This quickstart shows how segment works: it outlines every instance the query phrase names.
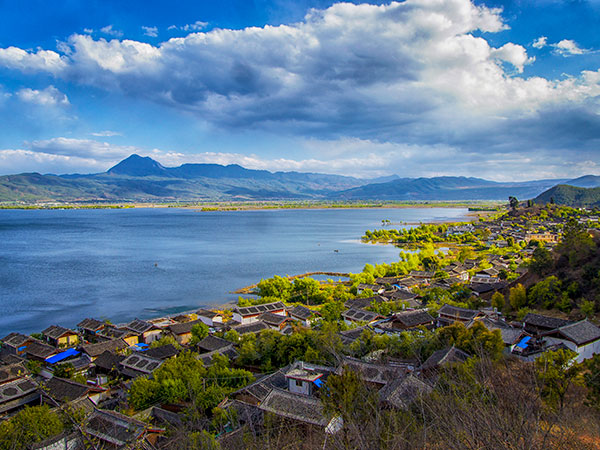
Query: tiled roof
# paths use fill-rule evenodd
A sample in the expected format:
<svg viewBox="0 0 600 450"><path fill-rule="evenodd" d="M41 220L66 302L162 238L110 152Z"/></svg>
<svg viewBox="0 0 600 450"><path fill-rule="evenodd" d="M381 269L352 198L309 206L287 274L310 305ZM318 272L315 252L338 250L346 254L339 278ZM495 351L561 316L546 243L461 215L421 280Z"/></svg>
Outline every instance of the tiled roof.
<svg viewBox="0 0 600 450"><path fill-rule="evenodd" d="M196 321L191 321L187 322L174 324L170 325L167 327L172 333L176 335L180 335L184 334L191 333L192 328L196 325L203 322L200 320L194 320Z"/></svg>
<svg viewBox="0 0 600 450"><path fill-rule="evenodd" d="M87 330L95 331L105 326L106 324L105 322L97 320L98 319L88 318L84 319L84 320L77 324L77 327Z"/></svg>
<svg viewBox="0 0 600 450"><path fill-rule="evenodd" d="M143 333L155 327L154 325L146 321L141 320L136 318L132 322L128 323L125 327L137 333Z"/></svg>
<svg viewBox="0 0 600 450"><path fill-rule="evenodd" d="M86 344L81 346L81 350L93 358L102 354L105 350L114 351L112 352L128 347L127 343L121 339L115 339L109 341L93 344Z"/></svg>
<svg viewBox="0 0 600 450"><path fill-rule="evenodd" d="M209 352L221 349L232 345L233 344L229 341L212 335L208 335L197 344L200 349L206 352Z"/></svg>
<svg viewBox="0 0 600 450"><path fill-rule="evenodd" d="M167 344L159 347L150 348L144 352L147 356L163 360L167 359L176 355L180 352L176 347L171 344Z"/></svg>
<svg viewBox="0 0 600 450"><path fill-rule="evenodd" d="M7 402L24 396L32 393L36 391L38 387L33 381L28 378L18 380L5 384L0 387L0 404L3 404Z"/></svg>
<svg viewBox="0 0 600 450"><path fill-rule="evenodd" d="M559 333L579 346L600 339L600 329L586 319L581 321L560 327L559 329Z"/></svg>
<svg viewBox="0 0 600 450"><path fill-rule="evenodd" d="M406 376L406 369L392 366L365 362L354 358L346 357L343 361L341 366L337 369L336 373L340 374L344 370L350 369L351 370L358 373L364 381L385 385L392 380Z"/></svg>
<svg viewBox="0 0 600 450"><path fill-rule="evenodd" d="M19 333L13 332L8 335L2 339L3 343L12 347L17 348L22 346L29 341L31 341L34 339L32 337Z"/></svg>
<svg viewBox="0 0 600 450"><path fill-rule="evenodd" d="M265 323L261 321L257 321L252 323L239 325L231 328L241 335L249 333L256 333L269 328Z"/></svg>
<svg viewBox="0 0 600 450"><path fill-rule="evenodd" d="M62 402L69 402L80 398L87 395L89 391L89 387L71 380L55 377L53 377L44 383L44 394L50 398Z"/></svg>
<svg viewBox="0 0 600 450"><path fill-rule="evenodd" d="M34 341L26 347L25 353L30 356L36 357L42 359L46 359L59 351L56 348L38 341Z"/></svg>
<svg viewBox="0 0 600 450"><path fill-rule="evenodd" d="M261 314L258 319L269 325L275 326L279 326L284 322L289 319L288 317L273 313L269 312L268 312Z"/></svg>
<svg viewBox="0 0 600 450"><path fill-rule="evenodd" d="M47 337L53 339L58 339L64 335L67 334L76 334L75 332L69 329L60 326L52 325L43 331L42 330L42 334Z"/></svg>
<svg viewBox="0 0 600 450"><path fill-rule="evenodd" d="M438 367L444 365L454 363L458 363L466 361L469 357L469 355L456 347L452 346L452 347L445 349L435 351L423 364L421 368L424 369L430 369Z"/></svg>
<svg viewBox="0 0 600 450"><path fill-rule="evenodd" d="M325 427L329 421L323 416L323 407L320 401L316 398L306 396L292 393L288 391L273 389L259 406L260 409L280 416L310 424Z"/></svg>
<svg viewBox="0 0 600 450"><path fill-rule="evenodd" d="M100 336L111 338L111 339L124 338L132 336L137 336L137 333L131 330L127 329L122 329L111 326L107 326L101 330L97 334Z"/></svg>
<svg viewBox="0 0 600 450"><path fill-rule="evenodd" d="M411 375L409 375L404 378L394 380L384 386L379 392L380 400L385 404L400 409L407 409L414 401L421 394L432 392L432 387L419 379Z"/></svg>
<svg viewBox="0 0 600 450"><path fill-rule="evenodd" d="M310 310L310 309L300 305L294 308L290 311L290 315L295 318L298 318L303 320L307 320L314 316L318 314L317 312Z"/></svg>
<svg viewBox="0 0 600 450"><path fill-rule="evenodd" d="M233 345L230 346L199 355L199 359L202 361L205 366L211 366L213 358L217 353L218 354L225 356L231 361L235 360L240 354L233 348Z"/></svg>
<svg viewBox="0 0 600 450"><path fill-rule="evenodd" d="M217 316L220 316L221 314L214 311L204 309L200 309L195 313L199 316L210 318L212 319L213 318Z"/></svg>
<svg viewBox="0 0 600 450"><path fill-rule="evenodd" d="M467 319L465 320L471 319L475 317L479 314L479 311L448 305L450 304L444 304L438 311L438 315L443 315L459 319Z"/></svg>
<svg viewBox="0 0 600 450"><path fill-rule="evenodd" d="M528 313L525 317L523 321L526 325L530 325L536 327L551 329L559 328L570 324L574 322L563 319L545 316L537 314L532 313Z"/></svg>
<svg viewBox="0 0 600 450"><path fill-rule="evenodd" d="M29 374L29 372L22 363L13 364L0 366L0 385L5 383L16 379L21 378Z"/></svg>
<svg viewBox="0 0 600 450"><path fill-rule="evenodd" d="M427 311L423 310L415 310L411 311L407 311L399 312L395 314L392 320L398 321L407 327L414 327L431 323L434 319Z"/></svg>
<svg viewBox="0 0 600 450"><path fill-rule="evenodd" d="M120 362L125 359L125 356L116 354L108 350L106 350L99 356L94 360L94 364L99 367L105 370L110 370L117 369Z"/></svg>
<svg viewBox="0 0 600 450"><path fill-rule="evenodd" d="M380 295L370 297L362 298L356 298L347 300L344 305L346 308L353 309L359 309L368 307L374 302L379 303L388 301L387 299Z"/></svg>
<svg viewBox="0 0 600 450"><path fill-rule="evenodd" d="M355 309L353 308L342 313L342 318L352 321L359 321L370 322L383 317L377 313L360 309Z"/></svg>
<svg viewBox="0 0 600 450"><path fill-rule="evenodd" d="M344 345L349 345L357 339L362 335L363 331L368 330L367 326L363 326L352 329L343 331L342 330L339 334Z"/></svg>
<svg viewBox="0 0 600 450"><path fill-rule="evenodd" d="M270 303L252 306L246 307L236 307L233 312L238 312L241 316L254 315L262 314L262 313L275 311L278 310L285 310L285 305L281 302L274 302Z"/></svg>
<svg viewBox="0 0 600 450"><path fill-rule="evenodd" d="M95 410L88 422L86 426L87 433L102 440L120 448L128 444L133 444L143 433L147 425L144 423L114 411Z"/></svg>
<svg viewBox="0 0 600 450"><path fill-rule="evenodd" d="M143 352L134 352L123 360L120 364L122 367L130 369L140 373L141 374L150 374L162 365L163 361L161 360L149 357L143 354Z"/></svg>

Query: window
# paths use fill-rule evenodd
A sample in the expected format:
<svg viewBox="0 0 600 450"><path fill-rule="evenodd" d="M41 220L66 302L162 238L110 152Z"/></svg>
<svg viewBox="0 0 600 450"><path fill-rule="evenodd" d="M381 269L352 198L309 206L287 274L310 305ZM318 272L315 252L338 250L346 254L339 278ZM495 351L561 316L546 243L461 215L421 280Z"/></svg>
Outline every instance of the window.
<svg viewBox="0 0 600 450"><path fill-rule="evenodd" d="M303 385L303 381L301 380L297 380L296 378L295 383L297 387L302 387Z"/></svg>

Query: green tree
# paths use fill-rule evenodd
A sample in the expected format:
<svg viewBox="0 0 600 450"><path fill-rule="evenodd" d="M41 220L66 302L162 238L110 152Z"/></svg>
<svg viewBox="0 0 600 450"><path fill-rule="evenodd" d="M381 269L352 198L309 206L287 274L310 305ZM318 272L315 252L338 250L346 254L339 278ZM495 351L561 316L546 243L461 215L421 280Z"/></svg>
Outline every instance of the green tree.
<svg viewBox="0 0 600 450"><path fill-rule="evenodd" d="M512 210L516 210L518 208L519 204L519 202L517 198L513 196L509 196L508 201L509 199L509 204Z"/></svg>
<svg viewBox="0 0 600 450"><path fill-rule="evenodd" d="M558 252L568 257L571 267L575 267L579 264L587 260L594 252L596 248L596 245L583 224L578 223L574 218L570 218L566 225L564 226L562 240L557 247Z"/></svg>
<svg viewBox="0 0 600 450"><path fill-rule="evenodd" d="M595 301L583 300L580 306L581 313L585 315L584 316L589 318L590 317L594 315L595 311Z"/></svg>
<svg viewBox="0 0 600 450"><path fill-rule="evenodd" d="M531 261L529 266L532 271L538 275L542 275L552 268L554 261L551 252L544 247L539 247L534 250Z"/></svg>
<svg viewBox="0 0 600 450"><path fill-rule="evenodd" d="M551 276L539 282L531 288L528 295L529 303L533 305L542 305L547 309L553 308L561 299L562 290L561 292L562 284L558 278L554 276Z"/></svg>
<svg viewBox="0 0 600 450"><path fill-rule="evenodd" d="M59 434L63 431L63 423L57 414L50 410L50 407L46 405L27 407L8 420L0 423L0 450L26 449L33 444Z"/></svg>
<svg viewBox="0 0 600 450"><path fill-rule="evenodd" d="M292 284L288 278L278 276L274 276L273 278L260 281L257 286L257 292L260 297L273 297L277 298L281 300L286 300L289 298L292 287Z"/></svg>
<svg viewBox="0 0 600 450"><path fill-rule="evenodd" d="M513 310L517 310L527 305L527 295L526 290L523 285L519 283L514 288L510 288L509 295L509 302Z"/></svg>
<svg viewBox="0 0 600 450"><path fill-rule="evenodd" d="M577 354L573 351L560 349L561 350L546 352L536 359L535 364L537 378L540 384L540 393L542 397L548 405L560 411L563 409L565 396L569 388L575 381L580 373L581 369L580 365L572 363Z"/></svg>
<svg viewBox="0 0 600 450"><path fill-rule="evenodd" d="M502 311L505 305L505 298L503 294L498 291L497 291L492 295L491 302L492 307L495 307L498 311Z"/></svg>
<svg viewBox="0 0 600 450"><path fill-rule="evenodd" d="M585 361L585 367L587 370L584 376L584 381L585 385L588 389L587 400L588 405L600 410L600 354L596 354L591 358Z"/></svg>
<svg viewBox="0 0 600 450"><path fill-rule="evenodd" d="M193 326L191 330L192 336L190 342L193 346L203 339L208 336L209 332L209 327L205 324L203 322L199 322Z"/></svg>

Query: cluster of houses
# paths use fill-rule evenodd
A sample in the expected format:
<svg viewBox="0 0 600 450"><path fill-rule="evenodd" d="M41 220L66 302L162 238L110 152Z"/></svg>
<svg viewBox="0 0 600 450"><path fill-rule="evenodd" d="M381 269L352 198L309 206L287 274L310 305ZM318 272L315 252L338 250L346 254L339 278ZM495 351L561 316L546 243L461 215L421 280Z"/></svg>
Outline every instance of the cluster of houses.
<svg viewBox="0 0 600 450"><path fill-rule="evenodd" d="M135 443L143 443L148 448L156 448L164 437L165 425L181 420L171 411L154 406L146 413L152 424L114 411L127 404L127 393L133 379L141 376L150 377L167 359L177 355L182 348L191 348L192 327L201 322L209 326L212 332L192 347L207 367L217 353L235 361L239 353L233 343L214 335L215 331L236 330L240 335L270 329L291 334L293 322L309 328L319 317L318 313L302 306L287 307L281 301L267 304L234 308L232 320L226 322L219 313L202 309L192 314L146 321L137 319L120 327L95 319L85 319L73 330L58 326L50 326L41 333L43 339L12 332L1 340L0 365L0 414L9 417L26 405L47 404L54 408L67 404L86 410L85 432L109 448L128 448ZM438 369L444 365L466 360L470 355L453 347L435 352L427 361L395 361L389 358L383 364L375 354L362 360L343 356L335 367L320 366L299 361L261 378L228 397L221 407L235 409L241 427L223 436L223 443L234 449L245 430L259 426L266 413L297 422L302 426L316 427L327 433L336 433L342 425L339 418L326 418L319 398L323 384L331 373L339 374L347 368L358 371L369 385L378 389L382 408L405 408L421 393L432 389ZM531 361L546 351L565 348L575 351L579 362L600 352L600 329L587 320L575 322L529 313L521 323L507 322L493 307L474 310L445 305L439 309L435 318L412 297L403 300L415 305L385 317L366 309L376 298L356 298L346 302L347 310L341 314L345 322L359 326L338 333L342 343L348 347L366 331L390 335L412 330L418 333L423 327L430 329L462 321L468 329L479 322L491 330L500 330L506 353ZM35 447L40 449L77 448L80 437L74 434L58 436ZM67 366L85 379L85 383L66 378L60 369ZM179 345L150 345L164 336L171 336ZM414 280L428 279L427 271L410 274ZM378 297L390 290L389 280L377 280L384 290ZM403 288L390 289L402 297L408 291ZM455 267L458 277L465 267Z"/></svg>

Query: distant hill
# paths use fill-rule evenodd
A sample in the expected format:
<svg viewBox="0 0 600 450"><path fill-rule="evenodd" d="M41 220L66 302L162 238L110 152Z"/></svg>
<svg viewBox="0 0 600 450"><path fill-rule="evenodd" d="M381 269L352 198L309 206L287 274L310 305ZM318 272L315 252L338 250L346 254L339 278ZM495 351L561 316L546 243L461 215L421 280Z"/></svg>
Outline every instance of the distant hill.
<svg viewBox="0 0 600 450"><path fill-rule="evenodd" d="M588 175L574 179L570 180L564 184L572 186L584 188L591 188L600 187L600 176Z"/></svg>
<svg viewBox="0 0 600 450"><path fill-rule="evenodd" d="M103 173L91 174L48 175L28 173L0 177L0 202L74 202L112 202L125 201L152 202L186 201L271 200L308 199L342 201L347 200L421 200L425 201L446 200L506 200L510 195L521 199L532 198L560 183L593 185L600 184L600 177L590 175L573 180L542 180L513 183L500 183L477 178L456 177L400 178L396 175L372 179L360 179L352 177L314 173L286 172L273 172L247 169L235 164L225 166L216 164L186 164L176 167L166 167L149 157L144 157L133 154Z"/></svg>
<svg viewBox="0 0 600 450"><path fill-rule="evenodd" d="M539 195L534 199L534 203L539 204L545 204L553 202L556 204L573 207L600 207L600 187L590 188L585 188L562 184L553 187Z"/></svg>
<svg viewBox="0 0 600 450"><path fill-rule="evenodd" d="M331 194L332 198L349 200L366 199L393 200L506 200L510 195L519 198L531 198L564 180L549 180L529 181L518 183L499 183L478 178L456 177L436 177L411 179L403 178L384 183L370 184Z"/></svg>

